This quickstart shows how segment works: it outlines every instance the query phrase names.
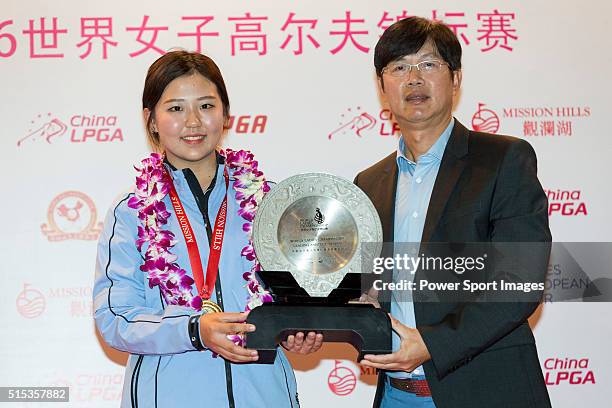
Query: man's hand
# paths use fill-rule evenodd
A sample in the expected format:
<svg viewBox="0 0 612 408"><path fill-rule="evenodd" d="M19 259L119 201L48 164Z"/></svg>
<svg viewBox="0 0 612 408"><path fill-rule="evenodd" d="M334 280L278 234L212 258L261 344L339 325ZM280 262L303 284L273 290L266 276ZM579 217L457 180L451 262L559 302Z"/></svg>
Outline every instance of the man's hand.
<svg viewBox="0 0 612 408"><path fill-rule="evenodd" d="M431 359L431 357L423 340L418 330L404 325L394 318L390 315L393 330L400 336L401 341L400 350L391 354L381 355L365 355L360 364L366 366L387 370L411 372L423 363Z"/></svg>
<svg viewBox="0 0 612 408"><path fill-rule="evenodd" d="M321 348L323 341L323 334L317 334L314 332L310 332L305 336L303 332L298 332L295 336L293 335L288 336L286 341L282 341L282 346L289 351L300 354L306 354L313 353L317 351Z"/></svg>
<svg viewBox="0 0 612 408"><path fill-rule="evenodd" d="M244 324L249 313L222 313L211 313L203 314L200 318L200 337L205 346L211 350L229 361L237 363L244 362L252 362L258 360L258 354L256 350L248 349L235 344L226 337L230 335L246 332L251 332L255 331L255 326L251 324Z"/></svg>
<svg viewBox="0 0 612 408"><path fill-rule="evenodd" d="M360 297L360 298L353 300L349 301L349 303L366 303L371 304L377 308L381 308L381 307L378 301L378 291L373 288L372 288L366 293L362 293Z"/></svg>

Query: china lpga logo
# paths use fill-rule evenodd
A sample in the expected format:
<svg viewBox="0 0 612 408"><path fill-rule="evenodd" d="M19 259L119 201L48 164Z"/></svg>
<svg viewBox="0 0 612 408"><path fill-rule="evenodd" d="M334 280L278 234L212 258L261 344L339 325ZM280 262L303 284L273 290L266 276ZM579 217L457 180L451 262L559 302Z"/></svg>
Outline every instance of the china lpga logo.
<svg viewBox="0 0 612 408"><path fill-rule="evenodd" d="M378 135L383 137L394 136L400 136L401 132L398 123L396 122L392 113L388 108L381 109L378 113L377 117L365 111L359 106L355 108L349 108L342 114L338 123L337 127L328 134L328 140L342 135L351 134L360 138L370 135Z"/></svg>
<svg viewBox="0 0 612 408"><path fill-rule="evenodd" d="M45 115L39 114L30 121L27 133L17 141L18 148L25 144L36 143L40 140L44 140L47 144L52 144L56 142L66 143L103 142L123 142L124 138L122 130L118 123L117 116L113 115L99 114L77 114L70 116L66 122L63 121L50 112ZM67 134L67 137L62 137Z"/></svg>
<svg viewBox="0 0 612 408"><path fill-rule="evenodd" d="M31 288L29 284L24 284L24 288L22 292L20 292L16 300L17 311L24 317L30 319L38 317L44 312L46 305L46 300L43 294L36 289Z"/></svg>
<svg viewBox="0 0 612 408"><path fill-rule="evenodd" d="M50 112L46 115L38 114L35 118L30 121L30 127L27 134L22 138L17 141L17 147L21 146L24 142L34 142L40 139L44 139L49 144L53 143L54 140L65 134L68 127L59 118L55 117Z"/></svg>
<svg viewBox="0 0 612 408"><path fill-rule="evenodd" d="M475 131L491 133L496 134L500 127L500 121L498 116L493 110L485 108L486 105L482 103L479 103L477 112L473 115L472 120L472 127Z"/></svg>
<svg viewBox="0 0 612 408"><path fill-rule="evenodd" d="M354 372L349 368L341 364L341 361L335 359L335 366L328 376L328 386L333 393L339 396L345 396L351 394L356 387L357 378Z"/></svg>
<svg viewBox="0 0 612 408"><path fill-rule="evenodd" d="M97 212L93 200L83 193L76 191L67 191L55 197L52 201L47 211L48 224L41 225L41 229L44 235L51 241L59 241L71 239L82 240L96 240L99 236L102 229L102 223L97 220Z"/></svg>
<svg viewBox="0 0 612 408"><path fill-rule="evenodd" d="M328 134L328 139L332 140L332 136L339 134L344 134L348 132L352 132L359 137L363 137L362 132L370 130L375 126L377 122L376 118L367 112L361 111L361 107L358 106L354 111L350 108L348 108L346 113L343 113L338 127Z"/></svg>

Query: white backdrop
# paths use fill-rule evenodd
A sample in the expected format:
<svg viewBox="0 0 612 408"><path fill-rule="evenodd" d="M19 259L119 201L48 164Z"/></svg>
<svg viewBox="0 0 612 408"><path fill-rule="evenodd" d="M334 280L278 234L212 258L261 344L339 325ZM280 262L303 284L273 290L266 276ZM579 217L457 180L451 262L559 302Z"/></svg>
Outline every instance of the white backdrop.
<svg viewBox="0 0 612 408"><path fill-rule="evenodd" d="M551 224L555 241L610 241L612 191L606 160L612 152L612 143L605 129L610 109L612 60L609 35L612 5L604 0L589 0L578 3L543 0L535 2L494 0L410 2L357 0L349 2L312 1L202 2L133 2L110 0L92 3L69 0L59 2L3 0L0 15L0 121L4 125L0 142L4 157L0 162L3 188L0 258L3 294L0 298L3 333L0 343L0 386L70 385L72 407L110 407L118 405L126 356L105 346L96 334L91 315L91 293L96 241L103 216L116 195L134 182L132 166L148 153L140 116L140 97L147 67L165 50L175 47L203 50L220 65L228 87L235 122L224 144L254 151L269 179L279 180L302 171L327 171L352 179L357 171L379 160L394 149L397 141L384 101L377 94L372 51L382 29L404 14L439 18L454 26L464 48L463 91L454 115L466 125L526 138L538 152L540 178L549 195ZM612 335L609 304L545 304L531 319L554 407L609 407L609 390L612 385L612 357L603 346ZM292 358L297 374L302 406L370 406L376 376L355 364L356 352L346 345L328 344L316 355Z"/></svg>

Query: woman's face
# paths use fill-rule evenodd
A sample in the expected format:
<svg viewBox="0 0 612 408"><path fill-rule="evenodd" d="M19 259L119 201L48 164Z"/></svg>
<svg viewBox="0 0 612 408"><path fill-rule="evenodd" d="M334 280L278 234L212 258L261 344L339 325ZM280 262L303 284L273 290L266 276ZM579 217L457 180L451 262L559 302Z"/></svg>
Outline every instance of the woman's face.
<svg viewBox="0 0 612 408"><path fill-rule="evenodd" d="M225 120L223 110L223 104L220 98L215 84L198 73L192 73L175 79L167 85L154 109L154 117L151 124L152 130L158 132L160 144L170 162L178 168L191 167L204 160L210 160L215 157L215 150L223 134ZM145 119L151 114L145 109Z"/></svg>

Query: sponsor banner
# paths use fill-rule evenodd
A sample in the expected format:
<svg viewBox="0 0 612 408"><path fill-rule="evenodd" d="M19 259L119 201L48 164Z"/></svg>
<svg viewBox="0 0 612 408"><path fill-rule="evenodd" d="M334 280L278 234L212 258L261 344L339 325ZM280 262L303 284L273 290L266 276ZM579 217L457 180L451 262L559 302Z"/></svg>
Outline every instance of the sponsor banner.
<svg viewBox="0 0 612 408"><path fill-rule="evenodd" d="M18 53L27 55L29 59L69 59L74 63L90 60L110 60L119 57L139 58L163 54L170 44L200 52L211 47L220 48L233 57L240 55L264 57L280 54L295 58L305 55L327 54L333 56L350 52L367 54L373 52L373 47L379 35L394 22L412 15L409 10L399 7L377 6L367 12L350 8L323 16L315 12L295 12L290 9L278 9L273 13L248 11L207 13L191 15L142 14L135 11L131 15L121 14L122 18L106 14L99 16L90 13L69 17L58 15L8 15L0 20L0 34L4 40L0 49L0 58L11 59ZM420 13L427 18L446 21L461 41L463 47L478 49L482 54L510 53L525 39L517 27L522 19L513 8L480 7L476 10L467 10L463 7L456 6L451 9L435 8Z"/></svg>
<svg viewBox="0 0 612 408"><path fill-rule="evenodd" d="M592 108L588 106L519 106L500 107L485 103L478 103L477 111L473 114L471 123L473 130L490 133L505 133L526 138L565 138L579 135L584 124L592 119Z"/></svg>
<svg viewBox="0 0 612 408"><path fill-rule="evenodd" d="M24 283L22 291L17 295L16 302L16 309L19 315L26 319L35 319L43 315L48 307L55 307L56 312L61 310L62 317L67 315L72 318L80 318L91 319L93 315L93 308L92 287L53 287L45 289L40 288L28 283ZM57 313L53 318L58 318Z"/></svg>
<svg viewBox="0 0 612 408"><path fill-rule="evenodd" d="M538 169L546 193L553 236L557 241L579 240L589 244L579 251L574 245L550 259L544 283L544 303L530 320L535 332L542 369L554 407L607 407L612 371L606 340L612 336L612 322L607 318L612 291L612 249L589 241L610 242L611 214L606 205L612 198L607 178L611 145L605 114L609 110L607 73L612 70L607 29L612 3L594 0L583 5L545 0L537 2L464 2L410 3L358 1L346 3L317 0L280 4L226 2L207 10L200 2L189 0L177 6L160 2L148 2L146 10L136 3L113 0L91 6L75 0L56 2L5 0L0 25L0 85L5 101L0 110L7 151L2 161L5 223L2 235L3 278L10 289L4 305L9 322L0 345L0 385L71 386L69 407L117 407L120 397L126 356L109 348L97 334L91 314L96 242L101 233L103 216L113 199L134 186L132 167L149 152L142 119L141 92L147 69L154 60L171 49L199 50L211 56L222 70L232 104L224 146L252 150L269 180L280 181L296 173L324 171L353 180L356 174L396 150L400 129L379 89L373 66L374 46L386 27L403 18L415 14L446 22L456 34L463 49L463 83L454 112L456 119L471 129L498 135L505 134L526 139L538 153ZM371 407L378 375L358 365L355 350L344 344L324 344L334 352L297 357L302 366L294 365L302 406ZM331 217L324 211L314 211L302 220L302 228L325 228ZM585 45L598 52L594 58L582 56ZM471 279L474 271L465 271L458 279ZM64 357L74 351L76 358Z"/></svg>

